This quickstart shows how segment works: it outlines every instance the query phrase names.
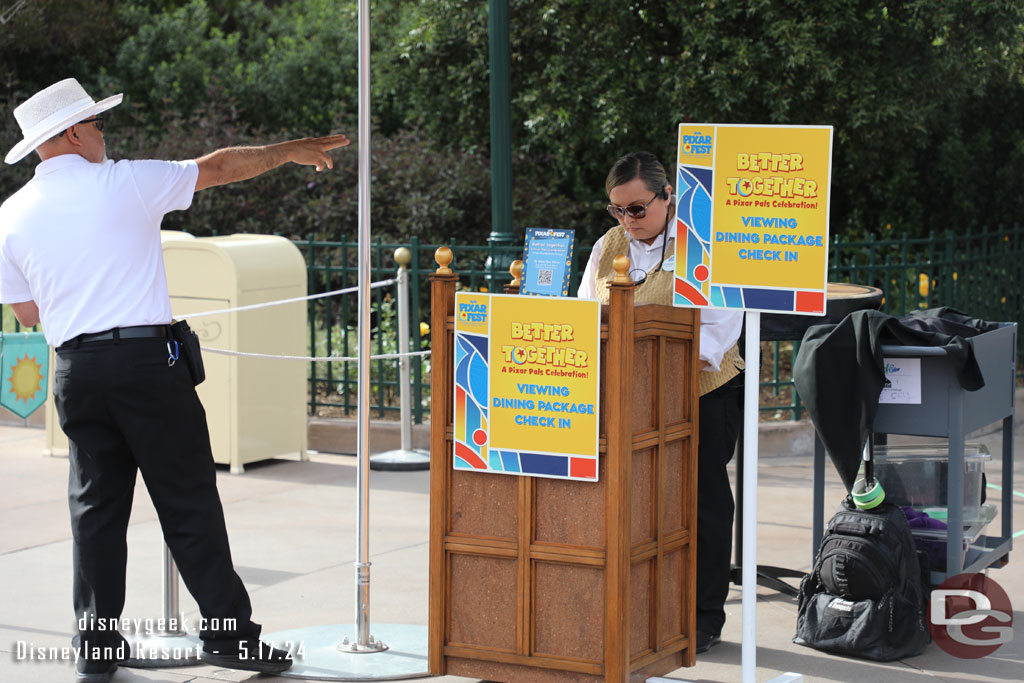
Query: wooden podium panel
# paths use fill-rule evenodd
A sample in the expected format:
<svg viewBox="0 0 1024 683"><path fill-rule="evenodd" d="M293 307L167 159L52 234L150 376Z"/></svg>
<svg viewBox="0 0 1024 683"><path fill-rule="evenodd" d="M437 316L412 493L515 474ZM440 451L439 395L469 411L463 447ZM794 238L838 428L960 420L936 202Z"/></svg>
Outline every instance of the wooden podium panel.
<svg viewBox="0 0 1024 683"><path fill-rule="evenodd" d="M588 482L454 470L452 386L455 275L442 266L432 278L432 362L429 667L431 674L450 674L501 681L559 682L640 680L694 664L696 512L698 312L654 304L634 308L631 284L612 285L610 306L602 307L598 482Z"/></svg>

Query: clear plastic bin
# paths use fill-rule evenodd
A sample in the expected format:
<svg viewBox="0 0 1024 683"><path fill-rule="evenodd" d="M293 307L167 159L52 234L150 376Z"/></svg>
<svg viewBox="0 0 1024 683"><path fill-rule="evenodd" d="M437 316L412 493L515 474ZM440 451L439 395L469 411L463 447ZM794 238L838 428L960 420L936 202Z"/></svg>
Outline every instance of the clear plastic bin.
<svg viewBox="0 0 1024 683"><path fill-rule="evenodd" d="M947 555L947 529L925 529L911 528L916 548L927 555L931 570L939 570L945 566ZM965 560L969 542L965 537L962 543L961 563Z"/></svg>
<svg viewBox="0 0 1024 683"><path fill-rule="evenodd" d="M926 510L934 517L941 518L941 513L948 505L948 447L944 444L934 445L896 445L878 446L874 448L875 476L882 484L886 500L900 506L909 506L919 510ZM983 479L985 464L992 457L983 444L964 444L964 467L963 516L965 528L982 519L981 507L984 500Z"/></svg>
<svg viewBox="0 0 1024 683"><path fill-rule="evenodd" d="M948 529L916 528L911 528L911 532L918 550L925 552L928 556L932 570L938 570L945 566L946 560L947 537ZM966 563L969 550L982 534L990 522L994 520L997 514L997 505L990 503L981 505L977 517L973 521L965 523L962 539L962 562Z"/></svg>

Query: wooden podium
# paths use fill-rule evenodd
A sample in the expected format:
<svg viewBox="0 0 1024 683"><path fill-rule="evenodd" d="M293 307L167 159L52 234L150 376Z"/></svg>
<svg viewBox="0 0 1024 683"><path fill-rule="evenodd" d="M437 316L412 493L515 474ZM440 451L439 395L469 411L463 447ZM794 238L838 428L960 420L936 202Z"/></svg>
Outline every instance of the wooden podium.
<svg viewBox="0 0 1024 683"><path fill-rule="evenodd" d="M634 306L626 258L616 269L623 281L611 286L610 304L601 311L599 479L597 483L454 470L452 465L454 303L457 277L450 269L451 251L441 247L436 256L440 267L431 277L432 312L429 641L429 672L504 681L613 681L644 680L695 663L696 514L698 311L657 305Z"/></svg>

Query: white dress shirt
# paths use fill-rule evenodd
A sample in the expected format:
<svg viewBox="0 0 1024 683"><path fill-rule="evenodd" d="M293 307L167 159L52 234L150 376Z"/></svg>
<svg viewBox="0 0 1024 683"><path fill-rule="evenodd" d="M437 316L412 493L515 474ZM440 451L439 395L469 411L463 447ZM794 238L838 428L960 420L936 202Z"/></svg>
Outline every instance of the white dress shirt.
<svg viewBox="0 0 1024 683"><path fill-rule="evenodd" d="M741 332L743 319L742 312L707 307L701 309L699 357L710 365L703 371L714 372L720 370L723 356L737 341ZM671 211L667 229L657 236L652 244L629 238L630 277L634 282L642 279L646 273L655 269L661 261L663 244L667 233L670 240L676 237L675 212ZM576 297L591 299L596 298L596 276L601 255L603 235L595 244L589 258ZM665 258L662 268L667 271L674 271L674 254L671 250L664 253Z"/></svg>

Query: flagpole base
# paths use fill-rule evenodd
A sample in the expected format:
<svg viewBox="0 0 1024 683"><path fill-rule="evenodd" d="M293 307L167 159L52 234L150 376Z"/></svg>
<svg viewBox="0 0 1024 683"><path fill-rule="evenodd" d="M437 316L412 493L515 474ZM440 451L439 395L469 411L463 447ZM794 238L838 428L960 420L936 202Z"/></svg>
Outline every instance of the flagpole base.
<svg viewBox="0 0 1024 683"><path fill-rule="evenodd" d="M351 651L351 635L357 631L353 623L306 627L264 635L263 639L279 648L288 648L295 654L292 668L276 675L289 678L332 681L366 681L411 679L428 676L427 653L427 627L398 624L374 624L372 627L377 643L386 643L383 650L369 650ZM348 648L342 643L347 637L350 642Z"/></svg>

